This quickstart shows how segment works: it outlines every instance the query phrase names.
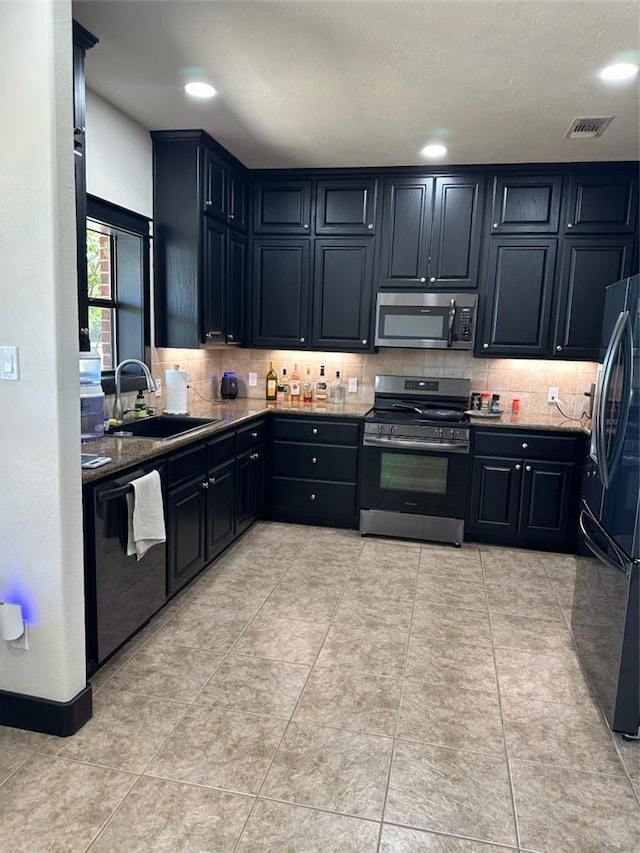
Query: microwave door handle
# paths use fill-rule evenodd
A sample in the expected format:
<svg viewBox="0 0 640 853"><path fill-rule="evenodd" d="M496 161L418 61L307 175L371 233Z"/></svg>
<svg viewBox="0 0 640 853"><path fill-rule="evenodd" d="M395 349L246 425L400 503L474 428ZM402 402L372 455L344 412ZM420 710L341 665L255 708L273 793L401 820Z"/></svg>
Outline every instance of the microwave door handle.
<svg viewBox="0 0 640 853"><path fill-rule="evenodd" d="M447 347L450 348L453 346L453 335L454 325L456 310L456 301L452 298L450 301L448 324L447 343Z"/></svg>

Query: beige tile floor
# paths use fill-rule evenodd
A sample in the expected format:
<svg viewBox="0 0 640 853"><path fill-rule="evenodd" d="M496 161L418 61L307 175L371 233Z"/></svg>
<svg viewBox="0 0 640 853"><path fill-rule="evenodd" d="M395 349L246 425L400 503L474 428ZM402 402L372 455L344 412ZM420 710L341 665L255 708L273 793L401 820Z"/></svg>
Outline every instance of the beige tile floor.
<svg viewBox="0 0 640 853"><path fill-rule="evenodd" d="M357 533L260 522L213 567L197 579L94 676L94 717L74 738L62 739L0 727L0 849L5 853L118 851L330 853L498 853L509 849L542 853L629 853L640 849L640 747L611 735L591 697L575 655L569 623L574 566L573 557L471 546L461 549L360 537Z"/></svg>

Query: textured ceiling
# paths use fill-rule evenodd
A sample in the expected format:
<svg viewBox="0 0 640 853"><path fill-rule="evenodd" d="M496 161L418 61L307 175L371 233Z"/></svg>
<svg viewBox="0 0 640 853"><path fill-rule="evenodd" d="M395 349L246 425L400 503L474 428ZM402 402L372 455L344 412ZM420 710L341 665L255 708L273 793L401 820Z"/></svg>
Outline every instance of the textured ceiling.
<svg viewBox="0 0 640 853"><path fill-rule="evenodd" d="M87 55L87 86L149 129L204 128L249 167L379 166L423 163L419 151L428 141L443 140L450 150L445 162L455 164L640 159L638 82L608 85L596 77L599 68L622 56L640 60L640 7L636 1L586 0L313 0L79 0L73 3L74 17L101 40ZM574 116L616 116L600 139L567 141L563 136ZM220 92L217 98L206 102L192 101L181 89L191 67L199 67Z"/></svg>

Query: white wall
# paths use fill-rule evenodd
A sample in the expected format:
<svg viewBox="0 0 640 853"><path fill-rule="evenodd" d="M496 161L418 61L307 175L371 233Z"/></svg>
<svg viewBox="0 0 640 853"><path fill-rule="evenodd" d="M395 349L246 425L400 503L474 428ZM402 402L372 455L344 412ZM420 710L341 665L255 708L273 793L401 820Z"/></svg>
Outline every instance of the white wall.
<svg viewBox="0 0 640 853"><path fill-rule="evenodd" d="M148 217L152 218L152 144L148 131L94 92L87 90L86 97L86 161L88 193ZM91 50L86 58L87 66L91 61ZM100 50L98 45L93 50Z"/></svg>
<svg viewBox="0 0 640 853"><path fill-rule="evenodd" d="M71 0L45 0L35 3L0 2L0 57L12 74L0 75L0 98L4 131L0 138L0 343L20 347L20 382L0 381L0 599L21 600L29 606L31 648L27 651L12 649L0 640L0 689L66 702L85 686L83 578L77 339L75 225L72 126L72 35Z"/></svg>

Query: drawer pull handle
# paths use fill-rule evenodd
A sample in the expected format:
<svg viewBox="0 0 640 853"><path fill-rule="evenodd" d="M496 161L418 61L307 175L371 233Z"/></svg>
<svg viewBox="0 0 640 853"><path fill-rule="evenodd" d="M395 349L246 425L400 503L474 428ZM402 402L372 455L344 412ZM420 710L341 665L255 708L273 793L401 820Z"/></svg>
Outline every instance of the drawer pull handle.
<svg viewBox="0 0 640 853"><path fill-rule="evenodd" d="M530 472L532 469L533 468L529 465L525 466L525 472Z"/></svg>
<svg viewBox="0 0 640 853"><path fill-rule="evenodd" d="M521 466L520 464L516 464L515 466L515 470L517 471L521 470Z"/></svg>
<svg viewBox="0 0 640 853"><path fill-rule="evenodd" d="M201 486L204 489L208 489L209 485L210 484L206 481L202 483Z"/></svg>
<svg viewBox="0 0 640 853"><path fill-rule="evenodd" d="M313 464L316 464L317 463L317 459L316 457L312 457L312 460L311 460Z"/></svg>
<svg viewBox="0 0 640 853"><path fill-rule="evenodd" d="M312 499L310 500L316 500L316 496L315 494L311 494L310 498Z"/></svg>
<svg viewBox="0 0 640 853"><path fill-rule="evenodd" d="M216 478L214 477L210 477L209 480L209 484L214 485L216 481Z"/></svg>
<svg viewBox="0 0 640 853"><path fill-rule="evenodd" d="M522 446L522 449L528 449L528 443L524 442L523 442L521 446Z"/></svg>
<svg viewBox="0 0 640 853"><path fill-rule="evenodd" d="M318 432L317 428L313 428L312 430L312 434L316 435Z"/></svg>
<svg viewBox="0 0 640 853"><path fill-rule="evenodd" d="M258 437L258 433L256 432L251 432L251 437L255 439L256 438Z"/></svg>

